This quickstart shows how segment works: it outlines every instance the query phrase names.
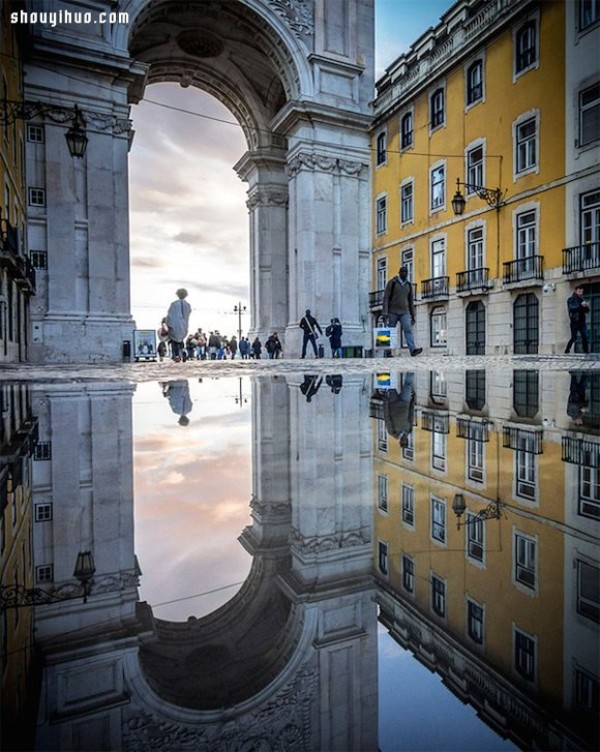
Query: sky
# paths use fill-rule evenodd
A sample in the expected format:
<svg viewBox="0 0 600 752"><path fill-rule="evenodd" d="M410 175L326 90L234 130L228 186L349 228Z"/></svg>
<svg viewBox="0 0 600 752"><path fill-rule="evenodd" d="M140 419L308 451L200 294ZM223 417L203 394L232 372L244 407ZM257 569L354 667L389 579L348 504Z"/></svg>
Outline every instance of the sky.
<svg viewBox="0 0 600 752"><path fill-rule="evenodd" d="M247 185L240 180L232 167L246 151L245 139L232 114L213 97L197 89L184 89L175 84L155 84L147 87L143 101L131 109L135 135L130 157L131 302L136 326L141 329L157 329L179 287L188 289L192 312L189 329L217 330L230 336L237 332L239 321L233 306L247 306L241 322L244 335L250 326L249 303L249 261L248 212L245 204ZM376 78L428 28L438 23L441 14L454 3L450 0L375 0L376 26ZM175 112L174 107L194 114Z"/></svg>

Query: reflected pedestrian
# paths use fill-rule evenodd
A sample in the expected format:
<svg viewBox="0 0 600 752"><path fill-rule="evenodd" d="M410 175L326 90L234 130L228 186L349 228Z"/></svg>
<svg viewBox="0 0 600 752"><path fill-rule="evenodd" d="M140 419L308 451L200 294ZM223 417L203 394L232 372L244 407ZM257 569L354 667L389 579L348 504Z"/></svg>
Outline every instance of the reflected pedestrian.
<svg viewBox="0 0 600 752"><path fill-rule="evenodd" d="M187 380L177 380L162 384L163 391L163 395L167 398L172 411L179 416L178 424L182 426L187 426L190 421L187 416L191 411L193 406L189 390L189 385Z"/></svg>
<svg viewBox="0 0 600 752"><path fill-rule="evenodd" d="M583 424L583 415L588 412L588 407L589 403L587 397L586 392L588 380L588 375L584 372L570 371L570 382L569 393L566 412L575 424L579 425Z"/></svg>
<svg viewBox="0 0 600 752"><path fill-rule="evenodd" d="M305 374L303 383L300 385L300 389L306 398L307 403L311 402L312 398L318 391L321 385L323 378L318 376L317 374Z"/></svg>
<svg viewBox="0 0 600 752"><path fill-rule="evenodd" d="M399 440L400 447L405 448L409 443L409 436L413 429L415 402L416 398L414 386L414 372L407 372L400 393L395 389L388 389L384 406L384 418L387 432L390 436Z"/></svg>
<svg viewBox="0 0 600 752"><path fill-rule="evenodd" d="M577 285L574 290L573 294L568 298L567 303L571 336L565 350L565 354L570 353L571 347L575 345L577 340L577 335L581 333L582 346L583 352L587 354L589 350L586 316L589 310L589 303L583 299L584 289L582 285Z"/></svg>

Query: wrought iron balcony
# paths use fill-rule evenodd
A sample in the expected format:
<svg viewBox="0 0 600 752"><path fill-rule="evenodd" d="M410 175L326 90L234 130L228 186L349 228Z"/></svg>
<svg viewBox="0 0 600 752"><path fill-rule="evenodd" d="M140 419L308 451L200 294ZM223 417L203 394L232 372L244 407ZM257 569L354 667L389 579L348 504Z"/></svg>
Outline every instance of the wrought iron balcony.
<svg viewBox="0 0 600 752"><path fill-rule="evenodd" d="M19 232L17 228L13 227L5 218L0 221L0 266L8 269L10 275L19 286L31 294L35 294L35 271L31 264L30 259L21 253Z"/></svg>
<svg viewBox="0 0 600 752"><path fill-rule="evenodd" d="M369 310L382 310L385 289L382 289L369 293Z"/></svg>
<svg viewBox="0 0 600 752"><path fill-rule="evenodd" d="M384 420L384 404L382 398L371 397L369 404L369 416L376 419L380 420Z"/></svg>
<svg viewBox="0 0 600 752"><path fill-rule="evenodd" d="M522 429L514 426L504 426L503 431L503 447L518 451L522 451L533 454L543 454L543 432Z"/></svg>
<svg viewBox="0 0 600 752"><path fill-rule="evenodd" d="M489 268L477 268L459 272L456 274L457 285L456 289L457 293L472 291L478 291L487 292L490 287L489 280Z"/></svg>
<svg viewBox="0 0 600 752"><path fill-rule="evenodd" d="M457 437L485 443L489 441L489 430L490 422L486 420L482 421L478 421L466 418L457 417L456 425L457 429Z"/></svg>
<svg viewBox="0 0 600 752"><path fill-rule="evenodd" d="M17 256L17 266L18 274L15 275L15 280L17 285L28 293L35 295L36 289L36 273L29 257L23 256Z"/></svg>
<svg viewBox="0 0 600 752"><path fill-rule="evenodd" d="M581 245L563 249L563 274L571 274L600 269L600 242L592 242Z"/></svg>
<svg viewBox="0 0 600 752"><path fill-rule="evenodd" d="M504 284L510 284L525 281L536 280L543 281L543 256L539 255L533 255L504 263L504 276L503 280Z"/></svg>
<svg viewBox="0 0 600 752"><path fill-rule="evenodd" d="M445 434L449 433L449 413L440 413L429 410L423 410L422 415L422 429L425 431Z"/></svg>
<svg viewBox="0 0 600 752"><path fill-rule="evenodd" d="M449 276L444 276L442 277L437 277L425 280L422 281L422 297L424 300L429 299L449 298Z"/></svg>
<svg viewBox="0 0 600 752"><path fill-rule="evenodd" d="M598 442L581 439L573 436L562 436L562 461L567 463L596 468L600 468L600 443Z"/></svg>

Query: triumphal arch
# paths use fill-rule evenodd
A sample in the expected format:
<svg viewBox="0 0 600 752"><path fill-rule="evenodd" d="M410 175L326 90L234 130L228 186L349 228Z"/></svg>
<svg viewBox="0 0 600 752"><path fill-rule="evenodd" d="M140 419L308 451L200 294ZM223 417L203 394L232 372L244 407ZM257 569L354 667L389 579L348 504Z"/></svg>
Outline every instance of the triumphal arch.
<svg viewBox="0 0 600 752"><path fill-rule="evenodd" d="M25 100L42 105L31 123L43 125L43 137L28 141L26 149L30 201L28 223L29 249L47 252L47 269L39 273L36 297L32 300L30 358L34 362L118 362L135 326L130 309L127 160L134 126L130 119L130 105L142 100L148 83L169 81L206 90L226 105L242 126L248 149L234 169L248 187L251 333L263 336L274 329L285 334L287 347L296 350L300 333L297 323L307 307L323 322L337 315L344 325L345 345L366 345L370 223L368 126L373 92L374 0L119 0L27 0L28 11L53 10L53 22L29 24L31 40L25 63ZM72 158L65 148L64 134L71 122L65 115L78 106L89 142L83 158Z"/></svg>

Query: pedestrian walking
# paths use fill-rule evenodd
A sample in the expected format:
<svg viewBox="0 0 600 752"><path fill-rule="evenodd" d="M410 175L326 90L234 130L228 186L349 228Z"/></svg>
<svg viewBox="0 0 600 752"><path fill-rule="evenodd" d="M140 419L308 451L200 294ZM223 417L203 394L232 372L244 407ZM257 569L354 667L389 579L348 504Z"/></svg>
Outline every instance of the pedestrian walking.
<svg viewBox="0 0 600 752"><path fill-rule="evenodd" d="M413 327L415 323L415 314L412 285L408 278L408 269L404 266L399 269L399 274L388 282L385 289L382 310L382 315L388 326L396 327L399 321L412 357L422 353L422 348L416 347L413 331Z"/></svg>
<svg viewBox="0 0 600 752"><path fill-rule="evenodd" d="M268 353L270 359L278 359L282 350L282 346L278 336L277 332L273 332L269 337L266 342L265 347Z"/></svg>
<svg viewBox="0 0 600 752"><path fill-rule="evenodd" d="M252 353L254 359L261 359L262 345L258 335L253 342L251 347Z"/></svg>
<svg viewBox="0 0 600 752"><path fill-rule="evenodd" d="M568 298L567 303L571 336L565 350L566 355L570 352L572 346L576 344L578 334L581 334L582 346L584 354L589 352L588 334L586 320L586 316L589 310L589 303L583 299L584 290L583 286L577 285L574 290L573 294Z"/></svg>
<svg viewBox="0 0 600 752"><path fill-rule="evenodd" d="M188 294L186 289L181 288L176 291L177 299L169 307L166 318L166 322L169 330L169 338L171 345L171 353L174 361L187 360L187 355L184 343L188 330L189 319L191 311L191 306L185 299Z"/></svg>
<svg viewBox="0 0 600 752"><path fill-rule="evenodd" d="M332 318L330 324L326 329L325 333L330 342L332 358L342 358L342 352L341 339L343 331L339 318Z"/></svg>
<svg viewBox="0 0 600 752"><path fill-rule="evenodd" d="M235 359L236 354L238 350L238 344L237 339L235 335L234 334L229 342L229 346L231 354L231 360Z"/></svg>
<svg viewBox="0 0 600 752"><path fill-rule="evenodd" d="M301 358L305 358L306 354L307 344L310 342L313 348L315 357L318 357L317 346L316 342L317 338L317 330L322 336L322 330L315 317L312 316L310 309L306 309L304 317L301 320L299 325L303 332L303 341Z"/></svg>

